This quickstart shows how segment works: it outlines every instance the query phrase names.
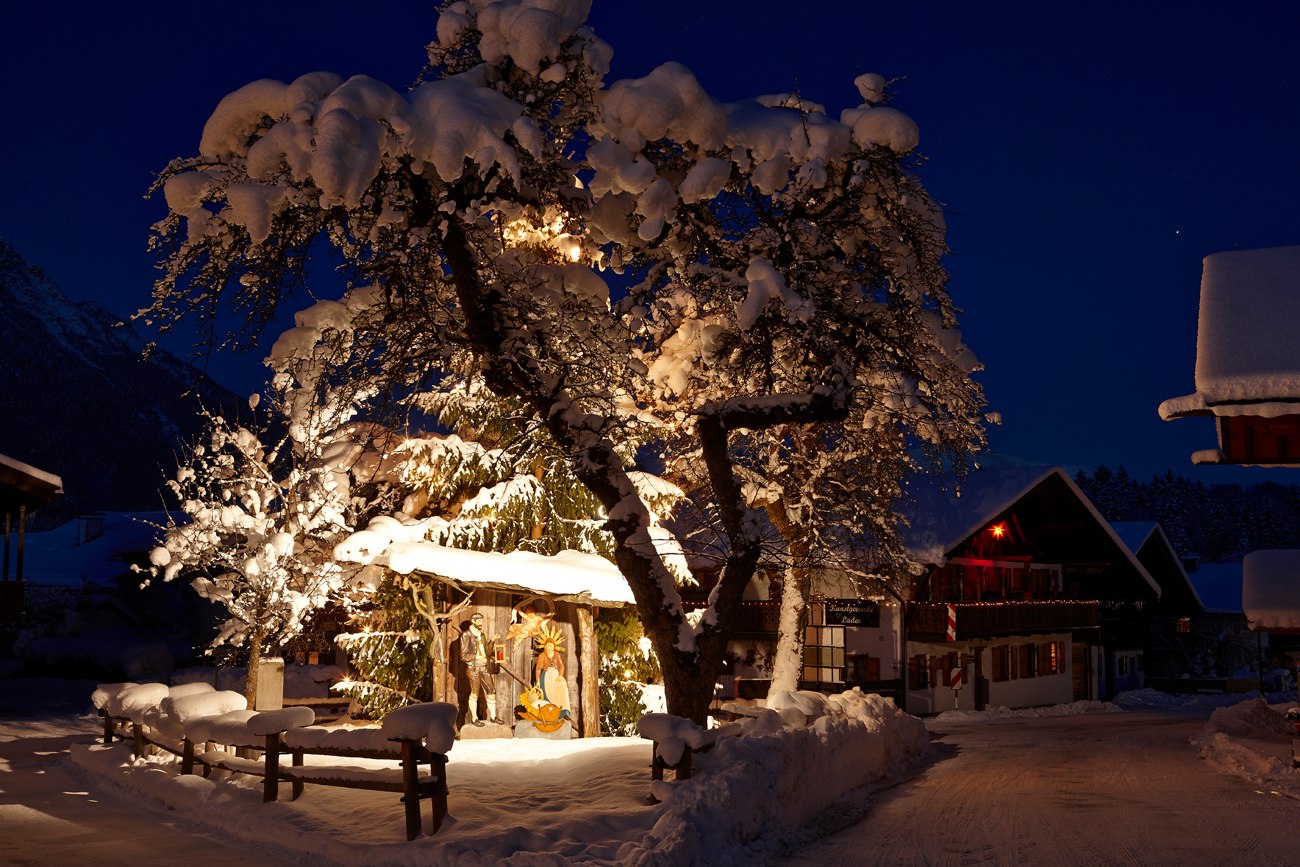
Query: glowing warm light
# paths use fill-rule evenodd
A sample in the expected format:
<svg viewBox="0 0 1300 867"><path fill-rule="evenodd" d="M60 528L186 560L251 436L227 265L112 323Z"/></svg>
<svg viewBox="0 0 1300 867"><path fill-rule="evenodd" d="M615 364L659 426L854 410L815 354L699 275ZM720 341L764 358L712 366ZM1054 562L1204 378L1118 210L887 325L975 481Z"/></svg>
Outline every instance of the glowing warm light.
<svg viewBox="0 0 1300 867"><path fill-rule="evenodd" d="M998 523L1000 524L993 525L990 530L995 539L1000 539L1004 537L1007 531L1005 523Z"/></svg>
<svg viewBox="0 0 1300 867"><path fill-rule="evenodd" d="M505 221L500 224L502 238L507 246L531 250L543 258L573 263L589 259L580 238L564 231L565 225L564 215L554 210L549 210L541 217L527 217ZM591 254L590 262L599 264L601 257L600 252Z"/></svg>

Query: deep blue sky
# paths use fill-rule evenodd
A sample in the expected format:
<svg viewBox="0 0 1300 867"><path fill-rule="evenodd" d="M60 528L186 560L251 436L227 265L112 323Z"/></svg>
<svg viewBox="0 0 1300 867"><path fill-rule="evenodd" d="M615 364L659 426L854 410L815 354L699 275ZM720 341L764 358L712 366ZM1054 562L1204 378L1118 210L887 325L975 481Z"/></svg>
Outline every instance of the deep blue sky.
<svg viewBox="0 0 1300 867"><path fill-rule="evenodd" d="M920 122L924 181L948 210L951 292L964 311L962 331L988 369L979 378L1004 423L990 433L997 451L1072 467L1122 464L1143 480L1168 468L1204 482L1292 480L1290 472L1191 467L1187 455L1214 442L1209 420L1159 421L1159 401L1191 392L1201 258L1217 251L1300 243L1295 205L1300 201L1300 3L1184 2L1135 11L1131 2L1064 4L703 2L596 0L591 22L615 50L613 78L638 76L670 58L688 64L715 97L724 101L796 88L835 111L857 101L852 78L868 70L896 79L894 104ZM142 199L152 177L170 158L194 152L203 122L222 95L255 78L291 78L316 69L368 74L400 87L416 78L435 27L431 3L274 2L225 6L134 0L123 4L29 4L0 18L4 135L0 137L0 234L76 299L95 298L124 316L147 303L153 273L145 239L162 206ZM255 386L255 358L215 361L213 375L242 391Z"/></svg>

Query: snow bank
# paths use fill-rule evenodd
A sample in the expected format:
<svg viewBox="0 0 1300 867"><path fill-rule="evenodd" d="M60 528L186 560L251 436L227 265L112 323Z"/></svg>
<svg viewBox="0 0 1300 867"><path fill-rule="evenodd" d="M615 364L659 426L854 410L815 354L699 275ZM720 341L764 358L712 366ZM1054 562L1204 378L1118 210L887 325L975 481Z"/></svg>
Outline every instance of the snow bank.
<svg viewBox="0 0 1300 867"><path fill-rule="evenodd" d="M929 737L922 721L899 710L890 699L856 690L832 696L803 692L769 697L769 703L781 706L753 709L753 715L720 731L712 749L696 755L691 779L655 786L654 793L666 806L651 832L638 845L625 847L619 853L620 859L656 861L671 853L672 863L749 863L754 857L744 847L761 839L764 849L794 838L806 824L854 790L890 779L903 768L911 766L929 751ZM655 718L642 732L680 738L694 736L691 727Z"/></svg>
<svg viewBox="0 0 1300 867"><path fill-rule="evenodd" d="M1300 769L1292 767L1292 747L1291 726L1284 714L1296 704L1271 705L1261 697L1216 709L1211 715L1200 735L1190 740L1204 760L1218 772L1241 777L1262 789L1300 799Z"/></svg>
<svg viewBox="0 0 1300 867"><path fill-rule="evenodd" d="M1006 707L989 708L982 711L950 710L940 713L931 719L938 722L987 722L1015 718L1045 718L1096 713L1110 713L1123 712L1124 708L1115 703L1083 700L1063 704L1044 707L1010 709Z"/></svg>

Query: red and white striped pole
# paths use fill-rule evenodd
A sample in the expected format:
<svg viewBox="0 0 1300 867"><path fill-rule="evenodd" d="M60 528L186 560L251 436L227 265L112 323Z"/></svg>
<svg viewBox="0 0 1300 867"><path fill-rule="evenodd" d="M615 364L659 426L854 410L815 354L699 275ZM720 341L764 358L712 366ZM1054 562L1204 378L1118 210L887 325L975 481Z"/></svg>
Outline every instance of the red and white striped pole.
<svg viewBox="0 0 1300 867"><path fill-rule="evenodd" d="M956 609L954 604L947 604L947 626L946 641L956 641L957 637L956 624Z"/></svg>

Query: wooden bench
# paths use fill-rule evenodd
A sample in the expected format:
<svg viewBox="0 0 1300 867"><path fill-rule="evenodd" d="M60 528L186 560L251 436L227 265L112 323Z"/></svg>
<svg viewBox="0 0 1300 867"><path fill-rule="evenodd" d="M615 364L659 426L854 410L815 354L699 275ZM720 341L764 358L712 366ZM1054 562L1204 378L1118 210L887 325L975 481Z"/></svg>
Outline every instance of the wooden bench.
<svg viewBox="0 0 1300 867"><path fill-rule="evenodd" d="M188 736L178 743L150 730L142 724L132 723L136 756L143 756L150 745L181 757L181 774L194 774L196 764L202 767L203 776L208 777L214 769L263 777L263 802L278 801L280 782L292 783L291 800L298 799L306 783L339 787L400 793L404 809L407 840L413 840L421 833L420 802L427 799L431 805L433 835L439 831L447 814L449 790L446 779L447 756L429 750L420 741L394 738L391 750L291 747L284 743L284 731L266 735L259 742L229 743L221 746L254 752L257 758L214 748L214 741L207 741L202 752ZM361 769L326 766L306 767L304 761L306 755L393 761L399 763L397 768ZM281 756L290 756L290 766L281 765ZM428 773L421 774L421 764L428 766Z"/></svg>

